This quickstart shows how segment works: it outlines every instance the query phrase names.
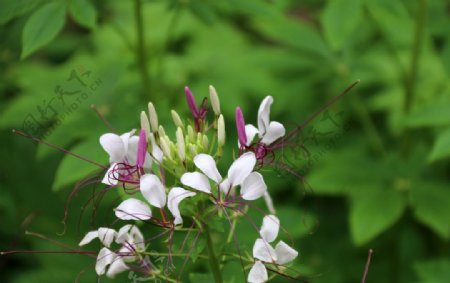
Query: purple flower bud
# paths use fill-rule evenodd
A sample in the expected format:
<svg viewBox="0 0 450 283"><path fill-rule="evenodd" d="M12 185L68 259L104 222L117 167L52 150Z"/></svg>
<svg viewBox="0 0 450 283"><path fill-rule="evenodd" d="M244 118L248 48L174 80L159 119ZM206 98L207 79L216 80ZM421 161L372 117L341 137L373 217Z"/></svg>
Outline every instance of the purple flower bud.
<svg viewBox="0 0 450 283"><path fill-rule="evenodd" d="M186 85L185 89L185 93L188 106L191 112L195 119L196 119L200 118L200 114L198 110L197 106L195 102L195 99L190 89Z"/></svg>
<svg viewBox="0 0 450 283"><path fill-rule="evenodd" d="M241 147L245 147L247 144L247 138L245 130L245 123L242 111L241 111L240 107L237 107L236 110L236 127L237 127L239 143L240 143Z"/></svg>
<svg viewBox="0 0 450 283"><path fill-rule="evenodd" d="M147 150L147 137L144 129L141 129L140 132L138 144L137 160L137 164L136 165L140 168L142 168L145 161L146 154Z"/></svg>

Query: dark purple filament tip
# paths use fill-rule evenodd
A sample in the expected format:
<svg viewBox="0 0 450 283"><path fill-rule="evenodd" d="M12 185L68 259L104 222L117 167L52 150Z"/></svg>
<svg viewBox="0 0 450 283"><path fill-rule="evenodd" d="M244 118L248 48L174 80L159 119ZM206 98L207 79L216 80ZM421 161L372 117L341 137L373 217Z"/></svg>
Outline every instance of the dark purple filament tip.
<svg viewBox="0 0 450 283"><path fill-rule="evenodd" d="M245 147L247 144L247 138L245 130L245 123L242 111L241 111L240 107L237 107L236 110L236 124L238 135L239 142L241 146L241 147Z"/></svg>
<svg viewBox="0 0 450 283"><path fill-rule="evenodd" d="M142 168L144 164L147 150L147 139L146 134L144 129L141 129L140 132L138 145L137 160L137 164L138 168Z"/></svg>
<svg viewBox="0 0 450 283"><path fill-rule="evenodd" d="M195 119L199 119L200 118L200 114L196 104L195 101L195 99L190 89L186 85L185 89L185 93L188 106L191 112Z"/></svg>

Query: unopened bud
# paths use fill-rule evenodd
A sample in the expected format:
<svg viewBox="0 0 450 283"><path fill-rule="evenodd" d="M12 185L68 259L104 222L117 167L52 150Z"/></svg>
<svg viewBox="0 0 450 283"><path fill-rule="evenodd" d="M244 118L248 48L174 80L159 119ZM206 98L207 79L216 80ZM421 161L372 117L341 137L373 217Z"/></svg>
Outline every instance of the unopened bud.
<svg viewBox="0 0 450 283"><path fill-rule="evenodd" d="M166 136L165 130L164 130L163 126L160 125L158 129L158 133L160 137L162 137Z"/></svg>
<svg viewBox="0 0 450 283"><path fill-rule="evenodd" d="M184 128L184 125L180 117L176 111L175 110L171 110L171 112L172 118L174 122L177 127Z"/></svg>
<svg viewBox="0 0 450 283"><path fill-rule="evenodd" d="M148 118L145 112L146 111L142 111L140 116L141 128L142 129L144 130L147 138L149 137L151 132L150 131L150 126Z"/></svg>
<svg viewBox="0 0 450 283"><path fill-rule="evenodd" d="M148 108L150 120L150 123L152 132L156 132L158 129L158 119L156 111L153 104L150 102L149 101Z"/></svg>
<svg viewBox="0 0 450 283"><path fill-rule="evenodd" d="M208 149L209 145L209 141L207 136L205 135L203 135L202 141L202 145L204 149Z"/></svg>
<svg viewBox="0 0 450 283"><path fill-rule="evenodd" d="M197 154L197 150L195 146L196 145L190 144L189 147L189 151L191 155L192 156L196 156Z"/></svg>
<svg viewBox="0 0 450 283"><path fill-rule="evenodd" d="M185 146L185 142L182 129L179 127L178 127L176 132L176 136L178 153L179 157L181 161L184 161L186 157Z"/></svg>
<svg viewBox="0 0 450 283"><path fill-rule="evenodd" d="M221 147L222 146L225 144L226 135L225 134L225 124L223 115L221 114L218 119L218 127L217 131L218 137L218 143Z"/></svg>
<svg viewBox="0 0 450 283"><path fill-rule="evenodd" d="M192 142L195 142L196 138L196 135L193 129L189 124L188 127L187 126L189 140Z"/></svg>
<svg viewBox="0 0 450 283"><path fill-rule="evenodd" d="M170 146L170 142L166 136L162 136L160 139L160 142L161 148L164 154L168 159L172 159L171 151Z"/></svg>
<svg viewBox="0 0 450 283"><path fill-rule="evenodd" d="M221 114L220 107L220 101L217 93L215 89L211 84L209 87L209 88L211 104L214 112L217 116Z"/></svg>

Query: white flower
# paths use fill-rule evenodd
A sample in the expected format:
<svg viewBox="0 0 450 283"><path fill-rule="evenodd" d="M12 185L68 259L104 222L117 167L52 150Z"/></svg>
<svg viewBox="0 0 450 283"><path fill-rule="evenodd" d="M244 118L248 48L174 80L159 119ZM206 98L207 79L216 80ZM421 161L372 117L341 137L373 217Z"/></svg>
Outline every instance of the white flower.
<svg viewBox="0 0 450 283"><path fill-rule="evenodd" d="M261 103L258 112L258 128L257 128L251 124L247 124L245 127L245 131L247 136L247 145L250 145L256 135L261 139L261 142L267 145L271 144L278 139L285 135L285 130L284 126L280 123L275 121L270 121L270 108L273 101L273 96L266 96Z"/></svg>
<svg viewBox="0 0 450 283"><path fill-rule="evenodd" d="M260 236L262 237L257 239L253 247L253 256L256 260L248 275L247 281L251 283L262 283L268 281L267 271L263 263L264 262L282 265L286 264L294 260L298 256L298 252L284 242L283 241L279 241L274 250L270 243L275 240L279 232L280 222L278 218L274 215L268 215L264 217L262 226L260 230Z"/></svg>
<svg viewBox="0 0 450 283"><path fill-rule="evenodd" d="M143 196L150 205L160 208L164 208L167 201L168 208L174 217L174 224L177 225L183 223L178 206L183 199L196 195L196 192L190 192L181 188L176 187L171 189L168 196L168 201L166 194L165 187L157 176L153 174L146 174L141 177L140 184L140 189ZM123 220L145 220L150 219L152 215L150 206L146 203L140 200L132 198L129 198L121 203L116 209L115 212L117 217Z"/></svg>
<svg viewBox="0 0 450 283"><path fill-rule="evenodd" d="M139 258L135 252L141 252L145 250L145 244L143 236L139 229L133 225L124 225L117 233L115 230L107 228L100 228L96 231L89 231L79 244L81 246L90 243L93 239L98 238L105 246L100 251L97 257L95 269L98 275L104 275L106 272L106 276L113 279L117 274L130 269L130 267L124 262L134 262ZM113 241L122 246L118 253L113 252L109 248Z"/></svg>
<svg viewBox="0 0 450 283"><path fill-rule="evenodd" d="M247 152L233 162L228 171L228 177L223 179L217 169L215 161L212 156L205 154L199 154L194 157L194 164L203 173L197 172L184 173L180 181L185 185L208 194L211 194L211 188L209 180L210 179L217 185L220 187L221 192L227 194L230 189L236 186L240 185L241 189L240 193L242 198L248 200L253 200L263 196L267 189L266 185L261 174L257 172L252 172L256 163L256 159L253 152Z"/></svg>
<svg viewBox="0 0 450 283"><path fill-rule="evenodd" d="M133 130L129 132L121 135L119 135L112 133L103 134L100 138L100 143L105 151L107 152L110 158L109 159L111 165L103 178L102 183L109 185L117 185L120 172L117 168L117 164L120 163L127 164L131 166L136 166L137 159L138 153L138 149L139 137L134 135L135 131ZM147 169L151 167L152 160L150 154L146 151L145 160L142 167Z"/></svg>

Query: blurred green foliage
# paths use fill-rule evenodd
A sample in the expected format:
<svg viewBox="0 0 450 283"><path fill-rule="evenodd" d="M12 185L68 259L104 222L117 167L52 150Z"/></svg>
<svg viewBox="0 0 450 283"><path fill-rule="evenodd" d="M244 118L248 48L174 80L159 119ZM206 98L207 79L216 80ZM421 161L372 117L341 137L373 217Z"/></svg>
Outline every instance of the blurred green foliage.
<svg viewBox="0 0 450 283"><path fill-rule="evenodd" d="M143 1L59 0L0 0L0 138L0 180L1 250L59 250L57 244L24 233L34 231L75 248L80 238L88 229L113 222L111 209L118 201L119 195L110 191L96 210L90 205L81 216L80 210L96 188L85 187L69 206L68 229L61 237L65 203L76 182L101 173L91 164L12 134L10 129L38 124L46 141L63 147L97 162L106 163L107 157L98 144L98 137L108 129L89 106L94 103L99 111L120 133L139 126L139 113L150 99L156 105L160 120L171 133L170 108L187 115L182 88L188 84L198 97L206 95L210 83L218 89L227 123L227 139L236 140L233 117L234 107L241 106L249 122L255 122L258 102L267 94L275 97L271 115L291 128L303 122L333 96L358 78L362 83L330 109L333 115L342 114L336 127L321 114L307 125L297 139L309 153L309 157L286 155L286 159L305 174L306 185L295 178L267 178L281 220L294 238L301 253L294 266L313 282L359 282L368 249L374 248L374 256L367 282L448 282L450 266L449 242L450 234L450 4L444 0L385 0L273 1L251 0L208 1L192 0ZM14 254L0 257L1 282L72 282L80 275L79 282L94 282L93 259L80 255L38 254ZM186 282L210 282L204 262L193 258L192 273L185 278ZM239 264L225 264L226 282L241 282ZM236 233L245 248L254 237L244 224ZM223 164L229 164L233 149L229 148ZM275 176L283 172L273 171L266 174ZM197 255L204 251L197 245Z"/></svg>

